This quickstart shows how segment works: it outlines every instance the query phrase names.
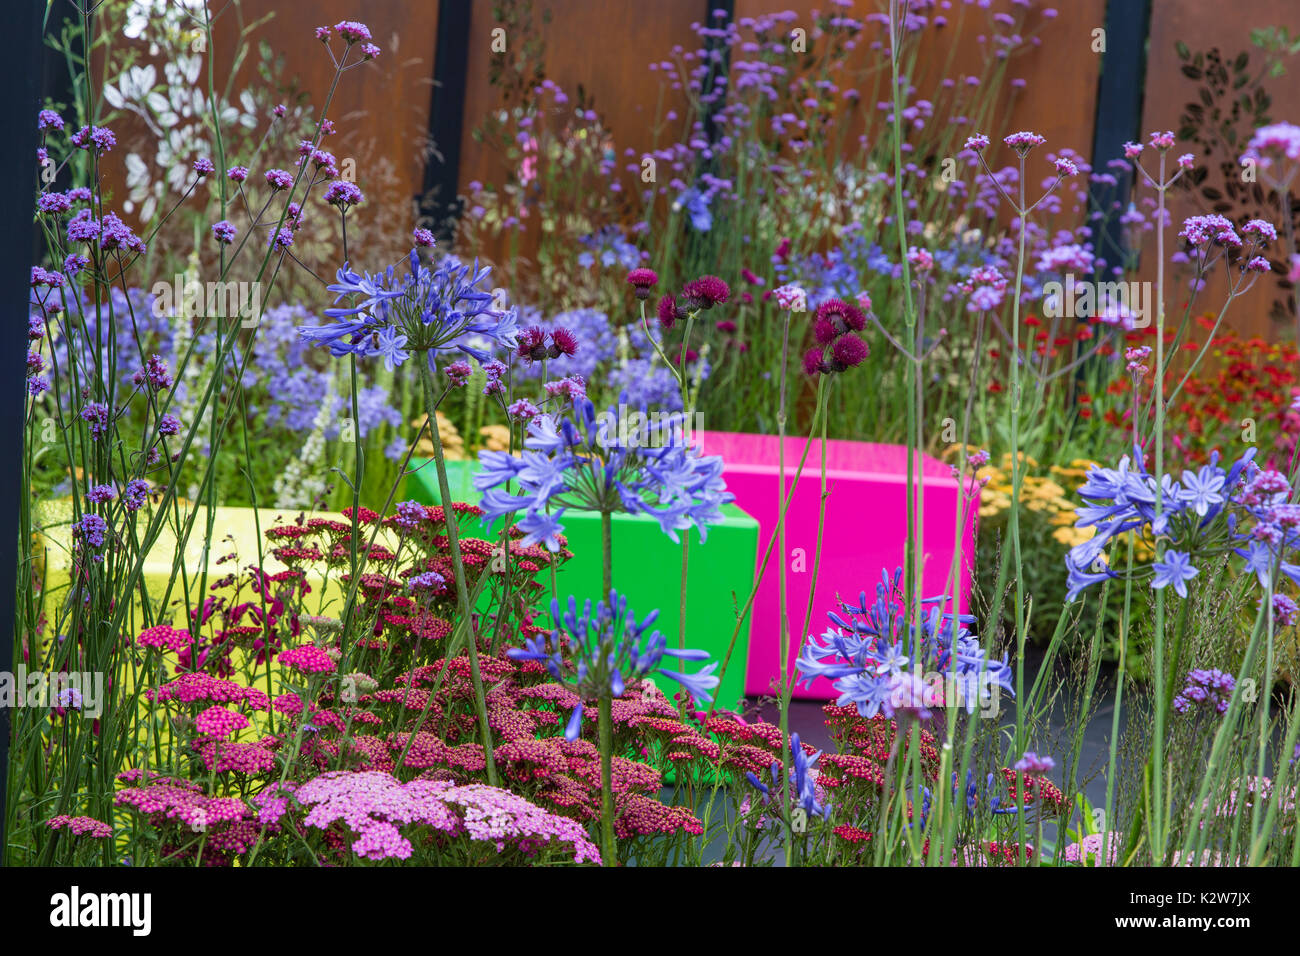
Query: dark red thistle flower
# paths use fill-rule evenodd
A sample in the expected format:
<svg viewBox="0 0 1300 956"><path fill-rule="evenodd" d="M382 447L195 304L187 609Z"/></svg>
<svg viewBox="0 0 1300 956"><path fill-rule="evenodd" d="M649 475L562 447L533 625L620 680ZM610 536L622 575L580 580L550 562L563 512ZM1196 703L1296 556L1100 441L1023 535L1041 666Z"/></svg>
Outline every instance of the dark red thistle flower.
<svg viewBox="0 0 1300 956"><path fill-rule="evenodd" d="M859 365L869 355L869 348L865 341L854 335L846 335L839 338L832 347L833 364L842 367L836 370L841 370Z"/></svg>
<svg viewBox="0 0 1300 956"><path fill-rule="evenodd" d="M805 353L802 362L804 370L808 375L815 376L825 371L823 357L823 351L819 348L812 348Z"/></svg>
<svg viewBox="0 0 1300 956"><path fill-rule="evenodd" d="M551 333L551 339L550 358L556 358L560 355L571 356L576 353L579 343L576 337L569 329L558 328Z"/></svg>
<svg viewBox="0 0 1300 956"><path fill-rule="evenodd" d="M657 306L657 313L662 328L666 330L672 328L677 320L685 318L685 311L677 306L674 296L666 294L659 299Z"/></svg>
<svg viewBox="0 0 1300 956"><path fill-rule="evenodd" d="M815 314L815 331L818 341L824 344L850 331L860 331L865 327L866 321L865 313L840 299L829 299L819 305ZM829 334L829 338L822 337Z"/></svg>
<svg viewBox="0 0 1300 956"><path fill-rule="evenodd" d="M651 288L658 283L659 278L653 270L646 268L638 268L629 272L627 279L628 283L634 286L634 293L639 300L649 299Z"/></svg>
<svg viewBox="0 0 1300 956"><path fill-rule="evenodd" d="M694 309L708 309L718 304L725 303L730 295L730 289L726 282L715 276L706 275L687 283L683 288L683 295Z"/></svg>
<svg viewBox="0 0 1300 956"><path fill-rule="evenodd" d="M716 323L715 326L718 331L726 333L733 333L737 330L737 326L735 322L728 320L724 320Z"/></svg>
<svg viewBox="0 0 1300 956"><path fill-rule="evenodd" d="M546 347L546 334L540 327L535 326L526 328L519 333L517 339L517 353L519 357L529 361L540 361L548 358L548 351Z"/></svg>

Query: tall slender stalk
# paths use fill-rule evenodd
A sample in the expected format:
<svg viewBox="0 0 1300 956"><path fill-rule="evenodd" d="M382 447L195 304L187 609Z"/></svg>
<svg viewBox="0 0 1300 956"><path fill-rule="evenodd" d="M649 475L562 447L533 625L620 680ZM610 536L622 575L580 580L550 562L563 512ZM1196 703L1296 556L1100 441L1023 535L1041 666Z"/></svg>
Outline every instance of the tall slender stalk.
<svg viewBox="0 0 1300 956"><path fill-rule="evenodd" d="M481 740L484 747L488 780L493 787L499 783L494 757L491 730L489 725L483 684L478 656L477 635L472 620L473 609L470 605L458 532L458 521L455 514L447 473L444 452L437 423L432 373L425 355L417 356L426 404L435 464L457 594L458 610L467 627L467 644Z"/></svg>

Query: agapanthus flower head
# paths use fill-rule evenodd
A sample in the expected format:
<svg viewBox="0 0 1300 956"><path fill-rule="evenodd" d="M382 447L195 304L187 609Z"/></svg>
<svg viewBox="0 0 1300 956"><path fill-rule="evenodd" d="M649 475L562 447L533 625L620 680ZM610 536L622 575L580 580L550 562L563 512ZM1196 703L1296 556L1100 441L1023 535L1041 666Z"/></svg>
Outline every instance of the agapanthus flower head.
<svg viewBox="0 0 1300 956"><path fill-rule="evenodd" d="M566 510L651 515L674 542L678 531L694 525L705 537L707 525L723 519L719 507L733 499L721 476L721 458L700 455L681 414L655 416L653 425L629 434L626 420L620 428L620 414L627 404L625 394L619 405L596 415L594 405L587 399L575 400L571 416L538 415L530 421L521 458L489 450L480 453L481 470L474 480L475 488L484 494L482 505L487 521L511 512L524 511L516 526L525 533L524 546L544 542L549 550L559 550L560 520ZM514 479L523 494L508 494L497 487ZM652 418L644 408L639 421L650 424Z"/></svg>
<svg viewBox="0 0 1300 956"><path fill-rule="evenodd" d="M634 293L637 299L646 301L650 296L652 287L658 283L660 277L650 268L638 268L630 271L627 276L627 282L634 287Z"/></svg>
<svg viewBox="0 0 1300 956"><path fill-rule="evenodd" d="M551 617L562 624L548 641L541 635L528 638L524 647L507 650L507 655L516 660L541 660L554 680L570 686L584 699L618 698L623 694L627 684L659 673L679 683L693 698L707 703L712 700L711 693L720 683L713 673L717 663L710 664L693 674L662 670L665 657L686 661L707 661L708 652L669 648L662 632L650 630L659 613L656 609L639 621L625 598L612 590L606 600L594 604L588 599L580 610L576 598L570 595L567 610L563 610L557 598L551 601ZM570 719L565 736L572 741L580 735L582 707L580 703Z"/></svg>
<svg viewBox="0 0 1300 956"><path fill-rule="evenodd" d="M976 637L966 629L976 619L972 616L946 613L947 596L923 599L920 623L914 620L915 609L907 607L902 588L902 568L892 574L883 571L872 602L863 591L856 606L840 601L840 610L827 615L833 627L820 636L810 634L796 663L802 683L821 676L834 681L840 707L853 702L861 716L869 718L879 713L892 718L896 705L920 709L932 702L920 694L914 677L939 672L958 694L953 703L964 703L969 713L992 698L994 686L1013 693L1010 668L1006 661L988 660Z"/></svg>
<svg viewBox="0 0 1300 956"><path fill-rule="evenodd" d="M410 250L407 274L399 276L393 266L380 275L356 274L346 265L337 272L337 282L327 288L336 294L336 304L349 299L349 305L325 310L325 316L336 321L320 327L300 327L299 334L307 341L328 347L332 355L385 355L386 361L398 366L412 353L425 352L430 369L436 368L435 356L438 351L457 350L483 363L491 358L482 346L483 342L513 349L516 345L517 311L492 309L493 295L481 286L490 274L489 268L470 267L449 255L433 270L421 263L416 249Z"/></svg>
<svg viewBox="0 0 1300 956"><path fill-rule="evenodd" d="M693 309L705 310L726 302L730 294L729 285L717 276L706 275L686 283L681 293Z"/></svg>

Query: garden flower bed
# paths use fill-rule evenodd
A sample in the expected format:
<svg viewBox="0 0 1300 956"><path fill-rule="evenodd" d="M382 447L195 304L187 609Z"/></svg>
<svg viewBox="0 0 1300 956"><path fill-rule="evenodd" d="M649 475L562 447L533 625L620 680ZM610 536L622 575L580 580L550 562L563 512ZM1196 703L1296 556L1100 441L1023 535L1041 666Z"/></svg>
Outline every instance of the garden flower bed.
<svg viewBox="0 0 1300 956"><path fill-rule="evenodd" d="M1300 863L1298 668L1300 664L1300 380L1296 373L1300 127L1269 115L1268 87L1300 47L1280 26L1251 36L1260 63L1176 44L1182 77L1204 84L1177 124L1119 146L1085 125L1019 130L1020 56L1086 34L1088 11L1006 2L835 4L831 14L709 12L694 49L653 46L655 97L568 93L546 61L551 11L522 0L461 8L386 5L384 29L349 19L308 30L296 17L248 19L184 4L105 3L46 26L56 58L33 74L71 73L21 124L40 250L30 269L22 402L15 635L0 646L5 864L231 869L431 865L961 867L1265 866ZM465 32L493 23L489 98L469 97L456 70ZM394 154L411 88L436 95L413 149L426 197ZM436 29L437 74L390 87L415 60L385 45ZM450 95L481 106L474 130L451 129ZM358 139L381 101L385 146ZM1106 60L1103 90L1134 63ZM676 22L666 6L645 36Z"/></svg>

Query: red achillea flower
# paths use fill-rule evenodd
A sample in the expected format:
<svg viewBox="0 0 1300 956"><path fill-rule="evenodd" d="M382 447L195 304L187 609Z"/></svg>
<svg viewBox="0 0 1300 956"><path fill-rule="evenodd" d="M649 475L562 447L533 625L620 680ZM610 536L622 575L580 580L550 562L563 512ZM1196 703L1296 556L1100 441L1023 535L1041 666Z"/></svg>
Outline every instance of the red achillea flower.
<svg viewBox="0 0 1300 956"><path fill-rule="evenodd" d="M851 843L860 843L872 840L872 834L859 828L846 824L841 824L832 830L833 834Z"/></svg>
<svg viewBox="0 0 1300 956"><path fill-rule="evenodd" d="M637 299L644 300L649 298L652 287L657 284L659 278L653 270L646 268L637 268L628 273L627 282L634 286L634 293Z"/></svg>
<svg viewBox="0 0 1300 956"><path fill-rule="evenodd" d="M692 307L698 310L710 309L715 305L725 303L730 295L730 289L726 282L715 276L707 275L686 283L682 293Z"/></svg>

